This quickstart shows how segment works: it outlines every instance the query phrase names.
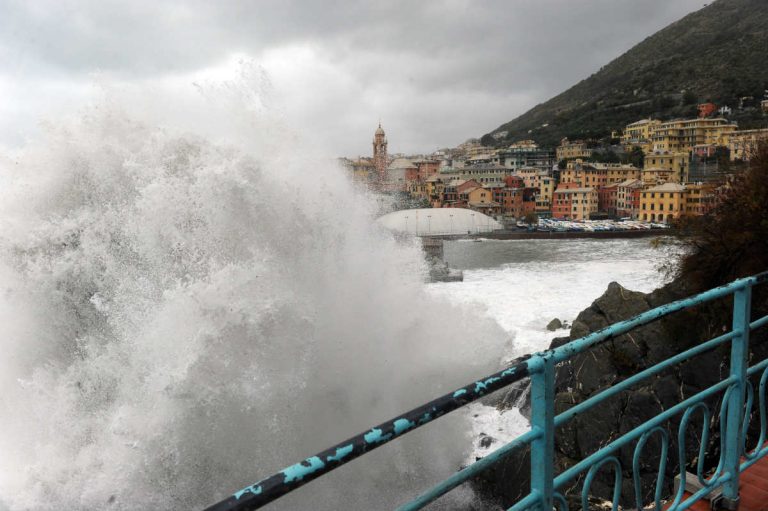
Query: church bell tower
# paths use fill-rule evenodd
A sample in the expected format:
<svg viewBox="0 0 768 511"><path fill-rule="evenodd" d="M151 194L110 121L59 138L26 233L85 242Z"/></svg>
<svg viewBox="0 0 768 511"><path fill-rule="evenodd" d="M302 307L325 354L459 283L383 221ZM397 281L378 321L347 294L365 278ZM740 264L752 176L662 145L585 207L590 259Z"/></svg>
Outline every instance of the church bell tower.
<svg viewBox="0 0 768 511"><path fill-rule="evenodd" d="M379 123L378 128L376 129L373 141L373 161L376 174L376 179L380 185L387 181L387 167L388 161L387 152L387 140L384 131Z"/></svg>

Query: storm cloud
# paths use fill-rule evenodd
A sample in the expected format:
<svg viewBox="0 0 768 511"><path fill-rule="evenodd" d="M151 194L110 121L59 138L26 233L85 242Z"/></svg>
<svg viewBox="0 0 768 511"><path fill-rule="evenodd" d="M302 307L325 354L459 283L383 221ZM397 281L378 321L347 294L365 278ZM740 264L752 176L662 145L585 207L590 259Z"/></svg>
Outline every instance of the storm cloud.
<svg viewBox="0 0 768 511"><path fill-rule="evenodd" d="M94 83L139 84L194 92L193 83L206 77L226 75L240 59L248 59L262 68L271 83L289 125L313 133L330 154L351 156L370 153L370 137L379 118L386 129L392 152L426 152L460 143L468 137L479 136L576 83L651 34L703 5L701 0L583 0L525 0L472 2L467 0L348 2L329 1L185 2L40 1L0 0L0 145L16 146L35 133L38 120L74 110L93 94Z"/></svg>

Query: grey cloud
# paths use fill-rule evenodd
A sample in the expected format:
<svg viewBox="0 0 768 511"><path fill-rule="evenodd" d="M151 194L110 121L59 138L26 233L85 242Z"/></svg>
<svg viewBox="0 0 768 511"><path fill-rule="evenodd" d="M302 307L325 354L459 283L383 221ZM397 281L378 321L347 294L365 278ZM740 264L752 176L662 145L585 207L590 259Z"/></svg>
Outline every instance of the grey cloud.
<svg viewBox="0 0 768 511"><path fill-rule="evenodd" d="M589 0L550 0L405 2L277 1L98 2L0 0L0 74L14 81L57 79L87 81L88 74L99 70L128 81L189 72L220 63L233 53L249 54L258 61L273 50L294 45L314 47L317 57L343 74L344 84L324 83L323 107L308 108L302 125L323 125L329 118L346 119L351 125L326 130L325 135L339 152L368 153L368 139L352 142L349 137L366 127L358 124L366 117L370 126L382 115L394 138L403 141L395 150L414 151L455 144L468 137L480 135L586 77L645 37L702 5L702 0ZM312 76L306 76L306 95L313 96Z"/></svg>

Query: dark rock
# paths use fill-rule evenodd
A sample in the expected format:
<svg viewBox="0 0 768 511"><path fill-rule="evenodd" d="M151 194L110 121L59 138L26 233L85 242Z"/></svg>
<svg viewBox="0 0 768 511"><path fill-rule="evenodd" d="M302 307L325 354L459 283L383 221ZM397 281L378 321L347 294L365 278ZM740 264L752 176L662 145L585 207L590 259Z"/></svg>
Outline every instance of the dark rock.
<svg viewBox="0 0 768 511"><path fill-rule="evenodd" d="M484 448L489 448L492 444L496 442L496 441L493 437L489 436L483 436L480 441L480 446Z"/></svg>
<svg viewBox="0 0 768 511"><path fill-rule="evenodd" d="M549 322L546 327L548 331L555 331L562 328L563 326L562 322L557 318L555 318Z"/></svg>
<svg viewBox="0 0 768 511"><path fill-rule="evenodd" d="M729 303L714 303L694 310L678 312L605 342L558 365L555 376L555 411L560 413L634 374L729 329L731 312ZM559 427L556 432L556 465L558 472L589 456L598 449L665 410L721 380L729 372L728 345L686 361L604 401ZM612 282L605 293L577 316L571 327L570 337L554 338L549 347L553 349L617 322L692 294L682 284L675 282L648 294L630 291ZM515 456L510 456L476 481L475 487L489 502L508 507L529 492L530 451ZM652 499L661 454L661 435L657 433L648 438L640 457L641 492L646 506ZM635 441L616 452L622 466L622 506L635 508L635 498L632 477L632 461L636 446ZM669 446L663 494L669 495L677 462L677 434L681 418L679 414L664 425L669 435ZM719 427L716 422L721 399L717 396L708 402L712 418L705 466L714 467L719 455ZM690 464L697 459L702 425L701 412L693 416L685 435L686 460ZM614 474L606 465L597 475L590 490L595 501L612 498ZM531 405L527 382L520 384L502 398L505 407L515 406L529 411ZM760 333L750 340L753 361L768 358L768 334ZM572 510L579 510L582 478L563 490ZM759 420L753 420L749 431L759 434Z"/></svg>
<svg viewBox="0 0 768 511"><path fill-rule="evenodd" d="M516 407L522 410L524 408L528 405L529 396L526 394L529 392L530 384L530 380L521 380L510 385L506 390L501 399L494 403L492 402L488 404L491 406L497 406L497 408L504 410Z"/></svg>

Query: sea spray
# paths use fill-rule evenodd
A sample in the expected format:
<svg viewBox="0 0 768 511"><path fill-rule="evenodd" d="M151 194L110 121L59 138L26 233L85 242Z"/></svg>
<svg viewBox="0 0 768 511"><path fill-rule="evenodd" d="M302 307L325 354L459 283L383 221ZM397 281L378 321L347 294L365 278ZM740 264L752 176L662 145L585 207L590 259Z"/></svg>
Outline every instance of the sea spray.
<svg viewBox="0 0 768 511"><path fill-rule="evenodd" d="M506 334L471 307L458 307L425 292L419 246L396 241L375 227L370 198L356 193L340 168L297 153L295 143L243 144L246 135L230 143L212 142L208 136L145 123L115 105L99 104L74 120L52 125L42 139L0 159L0 321L2 325L0 370L0 500L11 510L198 509L323 448L495 368ZM390 509L429 483L454 471L467 453L460 448L469 428L459 413L387 447L288 497L275 509ZM271 137L256 123L250 138ZM272 154L258 154L254 147L272 147Z"/></svg>

